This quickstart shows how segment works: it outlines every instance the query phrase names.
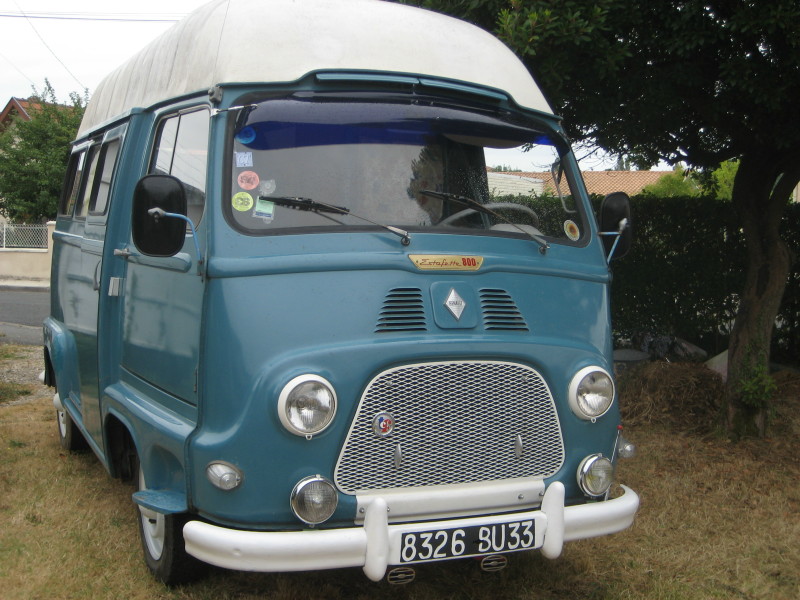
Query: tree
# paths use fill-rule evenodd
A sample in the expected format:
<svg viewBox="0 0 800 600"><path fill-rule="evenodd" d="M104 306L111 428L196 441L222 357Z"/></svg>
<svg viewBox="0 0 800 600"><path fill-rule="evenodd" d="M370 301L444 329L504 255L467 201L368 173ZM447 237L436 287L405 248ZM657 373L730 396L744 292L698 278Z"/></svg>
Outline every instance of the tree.
<svg viewBox="0 0 800 600"><path fill-rule="evenodd" d="M719 168L715 169L711 174L712 184L710 191L717 197L724 200L732 200L733 187L739 163L735 160L729 160L722 162Z"/></svg>
<svg viewBox="0 0 800 600"><path fill-rule="evenodd" d="M498 34L526 63L558 112L564 116L568 133L577 141L590 140L611 153L629 155L636 164L683 163L699 169L716 169L724 160L739 160L731 198L744 233L747 251L746 280L730 340L725 423L732 436L765 435L770 407L768 373L771 334L794 257L778 229L792 189L800 182L800 121L797 117L797 100L800 96L800 4L795 0L512 0L422 0L416 3L469 20Z"/></svg>
<svg viewBox="0 0 800 600"><path fill-rule="evenodd" d="M661 177L656 183L645 186L642 190L643 194L659 197L678 197L697 196L700 192L700 187L695 178L693 173L685 169L682 166L676 165L672 172Z"/></svg>
<svg viewBox="0 0 800 600"><path fill-rule="evenodd" d="M75 93L70 94L70 104L65 105L57 103L54 90L46 80L44 90L40 93L34 90L34 94L29 100L29 121L18 116L0 135L0 211L12 221L33 223L56 218L58 199L63 182L70 151L70 142L74 139L84 112L85 100Z"/></svg>

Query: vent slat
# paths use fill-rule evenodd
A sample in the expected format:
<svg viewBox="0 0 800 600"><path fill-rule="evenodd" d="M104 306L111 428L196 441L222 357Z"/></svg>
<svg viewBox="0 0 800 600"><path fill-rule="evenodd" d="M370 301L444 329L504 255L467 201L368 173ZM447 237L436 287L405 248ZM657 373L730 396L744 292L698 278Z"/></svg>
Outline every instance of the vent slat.
<svg viewBox="0 0 800 600"><path fill-rule="evenodd" d="M485 329L490 330L525 331L529 331L527 323L509 293L504 290L494 289L482 289L480 293L482 311Z"/></svg>
<svg viewBox="0 0 800 600"><path fill-rule="evenodd" d="M375 332L378 333L412 331L427 331L427 326L422 293L420 289L414 288L396 288L388 292L384 300L377 322Z"/></svg>

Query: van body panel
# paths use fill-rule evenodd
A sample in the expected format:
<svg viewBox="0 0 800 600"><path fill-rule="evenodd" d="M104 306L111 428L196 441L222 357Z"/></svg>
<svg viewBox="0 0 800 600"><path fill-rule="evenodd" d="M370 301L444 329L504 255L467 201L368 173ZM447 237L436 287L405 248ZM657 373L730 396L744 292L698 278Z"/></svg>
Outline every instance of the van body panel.
<svg viewBox="0 0 800 600"><path fill-rule="evenodd" d="M129 259L124 291L121 364L126 369L159 388L191 404L196 404L196 372L199 362L200 327L204 289L203 281L192 271L197 262L192 248L185 247L185 251L167 260L135 256ZM187 239L187 247L193 243Z"/></svg>

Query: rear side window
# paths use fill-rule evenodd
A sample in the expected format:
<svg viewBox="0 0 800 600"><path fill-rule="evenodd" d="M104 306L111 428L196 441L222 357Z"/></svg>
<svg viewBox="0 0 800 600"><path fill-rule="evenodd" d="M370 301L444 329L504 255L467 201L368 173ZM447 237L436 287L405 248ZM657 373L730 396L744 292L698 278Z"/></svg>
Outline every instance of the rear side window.
<svg viewBox="0 0 800 600"><path fill-rule="evenodd" d="M186 190L187 198L188 217L196 224L202 216L205 203L209 121L209 112L205 109L174 115L163 119L159 125L149 172L153 174L167 174L178 178L183 184Z"/></svg>
<svg viewBox="0 0 800 600"><path fill-rule="evenodd" d="M92 182L94 181L98 164L99 152L98 154L99 145L94 145L89 148L87 154L86 165L83 174L83 179L79 196L78 203L75 210L75 216L82 218L87 216L93 188Z"/></svg>
<svg viewBox="0 0 800 600"><path fill-rule="evenodd" d="M67 172L67 176L59 208L59 216L72 216L77 200L79 196L86 153L85 149L75 153L71 156Z"/></svg>
<svg viewBox="0 0 800 600"><path fill-rule="evenodd" d="M112 177L118 156L120 145L120 139L115 139L102 146L100 152L97 170L93 186L94 190L90 199L89 208L89 213L93 215L105 214L107 208L111 185Z"/></svg>

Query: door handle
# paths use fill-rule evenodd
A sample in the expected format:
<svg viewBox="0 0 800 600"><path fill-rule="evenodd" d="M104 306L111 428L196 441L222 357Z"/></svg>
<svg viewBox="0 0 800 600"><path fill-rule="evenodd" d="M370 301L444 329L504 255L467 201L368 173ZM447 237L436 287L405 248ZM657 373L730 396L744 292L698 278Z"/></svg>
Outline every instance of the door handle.
<svg viewBox="0 0 800 600"><path fill-rule="evenodd" d="M100 267L103 261L98 261L96 266L94 270L93 279L93 284L92 286L94 291L98 291L100 288L100 282L99 277Z"/></svg>

